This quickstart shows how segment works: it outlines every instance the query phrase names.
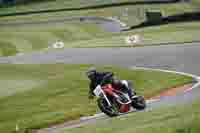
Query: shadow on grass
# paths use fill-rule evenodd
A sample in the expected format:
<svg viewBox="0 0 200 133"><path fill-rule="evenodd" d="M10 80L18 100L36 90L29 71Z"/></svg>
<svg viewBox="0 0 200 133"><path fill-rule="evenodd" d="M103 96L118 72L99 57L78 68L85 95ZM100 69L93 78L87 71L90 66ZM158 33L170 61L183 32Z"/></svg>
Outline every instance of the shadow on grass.
<svg viewBox="0 0 200 133"><path fill-rule="evenodd" d="M124 30L122 31L127 31L140 28L152 27L153 26L164 25L172 23L176 23L189 22L196 21L200 21L200 12L193 12L189 13L186 13L174 15L166 17L163 17L161 22L155 23L153 23L146 21L138 25L134 26L133 25L130 29Z"/></svg>
<svg viewBox="0 0 200 133"><path fill-rule="evenodd" d="M35 14L44 13L58 12L69 11L87 10L92 9L99 9L113 7L123 6L134 5L143 5L148 4L146 5L157 4L167 4L180 2L182 0L147 0L149 1L144 1L128 2L113 3L109 4L97 5L84 7L74 8L70 8L54 9L45 10L33 11L19 12L3 14L0 14L0 17L12 16L25 15Z"/></svg>

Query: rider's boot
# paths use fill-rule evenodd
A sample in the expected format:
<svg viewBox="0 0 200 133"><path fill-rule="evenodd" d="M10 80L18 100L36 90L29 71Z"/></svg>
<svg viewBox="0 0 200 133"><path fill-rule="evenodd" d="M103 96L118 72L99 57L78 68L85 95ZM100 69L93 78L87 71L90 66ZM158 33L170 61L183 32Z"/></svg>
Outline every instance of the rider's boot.
<svg viewBox="0 0 200 133"><path fill-rule="evenodd" d="M136 97L136 93L130 89L128 90L128 94L131 100L134 100L132 99Z"/></svg>
<svg viewBox="0 0 200 133"><path fill-rule="evenodd" d="M126 88L126 90L131 100L136 96L136 93L133 89L132 91L132 86L131 82L125 81L125 83L122 79L121 84L122 84L125 86L122 88Z"/></svg>

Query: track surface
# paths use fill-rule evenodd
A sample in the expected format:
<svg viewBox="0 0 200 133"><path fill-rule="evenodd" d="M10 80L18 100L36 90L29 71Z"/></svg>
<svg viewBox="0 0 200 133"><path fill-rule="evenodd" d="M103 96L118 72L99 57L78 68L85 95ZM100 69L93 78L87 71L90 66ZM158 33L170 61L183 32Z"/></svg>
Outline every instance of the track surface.
<svg viewBox="0 0 200 133"><path fill-rule="evenodd" d="M123 27L120 23L115 20L109 18L101 17L92 17L86 16L83 16L79 17L68 17L60 19L43 21L29 21L31 22L24 21L14 22L0 21L0 27L6 27L4 26L11 27L15 27L32 26L39 26L56 24L56 23L59 24L59 23L63 24L64 22L77 21L84 22L88 23L88 22L97 24L105 30L109 32L118 32L122 31L122 30L127 27Z"/></svg>
<svg viewBox="0 0 200 133"><path fill-rule="evenodd" d="M0 57L0 63L12 63L10 64L19 63L33 63L39 64L48 63L63 62L67 64L105 64L125 66L128 67L133 66L144 67L164 69L179 71L200 75L200 43L195 43L193 44L172 45L160 46L152 46L133 48L67 48L63 50L54 50L43 52L35 52L16 56L4 57Z"/></svg>
<svg viewBox="0 0 200 133"><path fill-rule="evenodd" d="M84 64L113 65L117 65L121 66L130 67L134 66L141 67L154 68L171 70L189 73L196 75L200 75L200 44L196 43L192 44L173 45L159 46L151 46L136 48L70 48L62 50L55 50L44 52L38 52L27 54L17 56L5 57L0 57L0 63L23 64L33 64L56 63L77 64ZM200 96L200 88L192 91L198 91L198 93L195 93L193 97L197 95ZM181 97L181 101L183 100ZM177 101L172 101L175 102Z"/></svg>
<svg viewBox="0 0 200 133"><path fill-rule="evenodd" d="M200 44L196 43L192 44L181 44L177 45L155 46L151 46L135 48L70 48L62 50L56 50L45 52L38 52L21 55L20 56L2 57L0 59L0 63L9 63L13 64L24 63L32 64L33 63L37 64L50 63L63 62L67 64L85 64L112 65L116 65L128 67L134 67L132 66L142 67L155 68L171 70L184 72L193 74L200 75ZM183 103L191 101L193 99L200 98L200 88L197 87L188 92L175 95L177 96L165 97L159 101L148 104L148 110L162 105ZM60 125L58 128L72 128L79 126L82 122L80 122L73 124ZM48 130L41 130L40 133L49 132L54 132L58 130L56 129L52 128ZM88 121L82 121L84 122L96 121L96 118Z"/></svg>

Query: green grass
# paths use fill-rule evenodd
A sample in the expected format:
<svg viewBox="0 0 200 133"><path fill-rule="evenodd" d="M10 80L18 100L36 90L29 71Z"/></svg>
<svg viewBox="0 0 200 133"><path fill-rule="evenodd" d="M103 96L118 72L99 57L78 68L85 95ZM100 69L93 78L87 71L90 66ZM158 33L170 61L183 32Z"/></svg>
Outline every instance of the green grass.
<svg viewBox="0 0 200 133"><path fill-rule="evenodd" d="M8 43L16 47L18 52L29 52L33 50L45 50L55 42L55 41L60 40L64 42L66 47L119 47L128 46L125 42L125 38L127 35L138 34L142 36L142 42L138 43L138 45L154 45L164 43L173 43L175 42L180 43L185 42L200 41L198 36L200 33L199 29L200 27L200 22L191 22L177 23L165 25L135 29L127 32L115 33L111 33L107 32L99 26L91 23L83 23L76 21L71 21L71 22L43 25L40 26L36 25L32 25L19 27L13 27L5 26L1 27L0 36L0 48L3 43ZM32 22L42 21L62 19L67 17L82 16L94 16L105 17L118 16L122 21L126 23L130 26L136 25L142 22L146 19L144 14L146 10L158 10L162 12L165 17L172 15L180 14L184 12L188 12L199 11L198 5L199 5L198 0L193 0L189 3L177 3L173 4L139 5L132 5L112 7L105 8L76 11L61 12L53 13L41 14L37 14L25 16L21 16L5 17L1 18L1 23L14 22L27 22L34 21ZM128 8L128 16L121 16L122 13L125 8ZM18 6L14 7L4 9L9 11L13 8L18 8ZM74 6L78 6L78 1L73 2ZM40 3L35 3L33 4L34 5L39 7ZM26 8L33 5L32 4L26 6ZM57 5L59 7L59 2L64 1L60 0ZM35 8L29 8L34 10ZM42 5L46 3L41 3ZM107 1L108 3L111 1Z"/></svg>
<svg viewBox="0 0 200 133"><path fill-rule="evenodd" d="M112 7L111 3L112 4L117 3L135 2L148 1L146 0L119 0L115 1L109 0L84 0L86 1L78 0L69 1L63 0L48 0L50 1L41 2L37 2L23 5L19 5L3 8L1 8L1 12L0 14L12 13L19 12L36 11L41 10L49 10L64 9L79 8L93 6L110 5L111 8L107 8L106 6L105 11L103 14L111 13L107 11L113 11L119 15L118 13L119 11L121 12L123 8L128 7L135 7L134 9L130 9L130 10L133 14L138 8L138 7L148 9L154 9L158 10L158 9L163 11L167 9L171 11L169 12L165 12L168 13L180 11L179 12L182 13L181 11L185 11L185 10L193 8L198 9L197 3L198 4L199 4L198 0L191 0L191 3L186 3L186 4L182 2L183 3L173 4L166 4L171 6L166 7L165 4L159 4L151 5L147 4L141 5L135 5L133 4L129 6L124 6L124 5L117 7ZM101 11L104 9L100 9L97 11ZM120 8L120 10L118 10L116 9ZM162 8L164 7L165 9Z"/></svg>
<svg viewBox="0 0 200 133"><path fill-rule="evenodd" d="M119 133L172 133L199 133L200 127L199 128L200 118L200 101L193 101L192 103L183 105L173 106L162 107L161 109L153 109L152 111L144 112L140 112L128 114L126 117L108 119L106 120L100 120L94 123L91 123L87 125L83 126L79 128L62 131L62 133L79 133L83 132L92 133L95 131L95 133L114 133L112 132Z"/></svg>
<svg viewBox="0 0 200 133"><path fill-rule="evenodd" d="M92 6L98 6L106 4L118 3L123 2L129 2L142 1L146 1L144 0L118 0L113 2L112 0L84 0L86 1L78 0L59 0L46 0L45 2L41 1L42 2L34 2L27 4L20 4L13 6L2 8L1 7L1 11L2 15L4 13L24 12L25 11L35 11L39 10L60 9L65 8L63 9L78 8Z"/></svg>
<svg viewBox="0 0 200 133"><path fill-rule="evenodd" d="M200 4L200 1L196 0L192 0L191 3L192 5L198 9L200 9L200 5L199 7Z"/></svg>
<svg viewBox="0 0 200 133"><path fill-rule="evenodd" d="M69 11L57 12L41 14L34 14L26 16L13 16L0 18L3 23L4 19L6 23L8 20L13 21L11 20L17 21L44 20L54 20L65 17L76 16L92 16L111 17L116 16L120 18L120 20L121 20L129 25L135 25L146 19L145 14L146 11L161 11L164 17L165 16L173 15L182 13L187 12L199 11L200 9L196 7L200 6L198 0L193 0L189 3L183 3L185 2L180 3L162 4L156 4L148 5L150 4L138 5L132 5L120 6L110 7L95 9L82 10L74 11ZM128 8L128 16L126 16L122 15L123 11L124 13L125 8ZM28 7L30 6L25 6L26 8L37 11L37 9ZM12 8L6 8L5 10L12 12ZM0 12L3 14L4 9ZM77 6L82 4L78 3ZM57 5L59 5L59 2L57 2ZM36 4L36 7L38 7L38 4ZM13 11L17 11L15 8ZM46 8L42 8L40 9L44 9Z"/></svg>
<svg viewBox="0 0 200 133"><path fill-rule="evenodd" d="M131 31L119 33L111 34L113 35L108 35L105 37L101 37L83 41L72 42L70 47L120 47L141 46L160 45L164 45L173 43L180 44L184 43L182 42L187 42L200 41L198 35L200 32L198 29L200 28L200 23L198 22L191 22L191 23L171 24L159 26L149 27L137 29ZM128 44L125 42L125 38L129 35L134 35L137 34L141 36L141 42L139 42L133 45Z"/></svg>
<svg viewBox="0 0 200 133"><path fill-rule="evenodd" d="M78 22L67 22L67 23L55 25L53 26L49 25L45 26L33 26L15 27L17 28L9 27L2 27L0 33L1 38L0 39L0 49L4 45L6 45L5 42L11 44L17 48L17 52L29 52L35 50L47 50L48 47L52 48L53 43L59 40L63 41L65 43L65 47L125 47L131 45L126 44L125 39L128 35L138 34L142 37L142 41L136 44L139 46L142 45L159 45L162 43L175 43L173 42L180 43L185 42L200 41L199 38L200 31L198 30L200 27L200 22L180 23L150 27L146 28L136 29L131 31L119 33L109 33L98 27L94 24L88 23L84 23L82 24Z"/></svg>
<svg viewBox="0 0 200 133"><path fill-rule="evenodd" d="M85 71L91 66L89 65L71 65L57 64L35 65L10 65L2 64L0 67L0 81L1 85L0 92L0 132L5 133L10 133L14 131L16 123L19 123L19 126L22 133L25 128L38 128L45 127L50 124L57 123L79 118L81 116L85 116L93 114L97 112L97 107L95 102L91 103L89 102L87 94L88 94L88 84L89 82L85 75ZM132 81L138 94L149 96L157 93L164 89L192 82L192 78L175 74L158 72L156 71L132 70L128 70L123 68L118 67L104 66L97 66L98 70L110 71L114 71L116 79L126 79Z"/></svg>
<svg viewBox="0 0 200 133"><path fill-rule="evenodd" d="M13 46L11 43L5 42L1 42L0 40L0 49L1 53L0 51L1 55L0 53L1 56L5 56L14 55L18 52L14 44Z"/></svg>
<svg viewBox="0 0 200 133"><path fill-rule="evenodd" d="M108 34L100 28L93 24L87 23L83 24L79 22L75 22L73 21L67 23L54 25L54 26L50 25L44 26L26 26L21 28L3 27L1 28L0 35L1 36L0 41L0 48L4 49L4 46L7 46L8 43L16 47L17 52L29 52L33 50L38 50L45 49L49 47L52 48L54 43L59 40L61 40L65 43L66 47L70 47L71 46L71 42L76 41L81 41L88 40L92 38L96 38L99 36L103 36L100 34L104 33L104 35Z"/></svg>

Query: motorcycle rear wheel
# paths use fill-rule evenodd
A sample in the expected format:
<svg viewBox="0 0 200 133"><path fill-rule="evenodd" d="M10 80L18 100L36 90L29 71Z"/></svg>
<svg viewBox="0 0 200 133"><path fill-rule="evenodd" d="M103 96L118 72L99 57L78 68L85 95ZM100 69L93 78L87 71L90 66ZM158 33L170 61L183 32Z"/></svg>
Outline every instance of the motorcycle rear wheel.
<svg viewBox="0 0 200 133"><path fill-rule="evenodd" d="M142 110L146 108L146 102L143 96L138 96L132 99L132 106L137 110Z"/></svg>

